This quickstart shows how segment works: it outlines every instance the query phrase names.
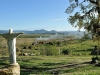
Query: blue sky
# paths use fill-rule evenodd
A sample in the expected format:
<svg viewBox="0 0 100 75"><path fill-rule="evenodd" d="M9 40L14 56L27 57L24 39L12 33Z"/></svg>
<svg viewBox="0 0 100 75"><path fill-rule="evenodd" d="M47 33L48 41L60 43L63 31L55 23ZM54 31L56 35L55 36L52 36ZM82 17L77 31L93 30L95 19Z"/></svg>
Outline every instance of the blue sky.
<svg viewBox="0 0 100 75"><path fill-rule="evenodd" d="M0 0L0 30L7 30L11 28L15 30L33 30L44 29L49 30L66 31L73 31L78 30L74 28L68 23L67 19L69 15L65 13L66 8L69 6L69 0Z"/></svg>

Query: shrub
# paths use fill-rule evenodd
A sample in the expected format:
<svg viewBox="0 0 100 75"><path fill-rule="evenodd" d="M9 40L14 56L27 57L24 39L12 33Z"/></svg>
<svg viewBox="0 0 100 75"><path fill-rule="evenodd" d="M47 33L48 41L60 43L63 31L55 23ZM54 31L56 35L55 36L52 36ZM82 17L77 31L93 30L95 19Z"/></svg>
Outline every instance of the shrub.
<svg viewBox="0 0 100 75"><path fill-rule="evenodd" d="M52 55L57 56L59 54L57 48L53 46L48 46L50 45L46 46L42 49L44 50L41 50L41 54L43 55L50 56L54 56Z"/></svg>
<svg viewBox="0 0 100 75"><path fill-rule="evenodd" d="M70 53L70 50L66 49L63 49L62 54L67 55L71 54Z"/></svg>

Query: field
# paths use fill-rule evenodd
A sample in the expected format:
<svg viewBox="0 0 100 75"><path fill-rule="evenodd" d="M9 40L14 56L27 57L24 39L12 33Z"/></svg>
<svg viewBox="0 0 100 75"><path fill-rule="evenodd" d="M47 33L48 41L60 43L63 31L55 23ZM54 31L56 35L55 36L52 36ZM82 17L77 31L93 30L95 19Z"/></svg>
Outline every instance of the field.
<svg viewBox="0 0 100 75"><path fill-rule="evenodd" d="M95 45L99 44L98 43L91 40L79 41L81 40L70 40L66 42L62 42L62 45L57 44L51 45L37 44L39 45L31 45L34 40L33 38L17 38L17 45L16 43L17 49L17 62L19 63L21 70L21 75L100 75L100 71L99 73L100 67L96 66L96 64L90 64L92 56L93 57L95 56L91 55L91 52ZM7 45L6 42L7 41L3 38L0 38L1 41L0 46L0 53L1 51L0 58L0 68L2 68L4 66L9 64L8 54L7 47L3 47ZM23 53L32 53L32 55L23 55ZM67 53L63 53L61 52L65 50L70 52ZM27 47L32 46L32 48L30 49ZM26 48L24 49L22 48L26 46ZM59 41L58 39L55 40ZM53 41L54 43L54 40L50 40Z"/></svg>
<svg viewBox="0 0 100 75"><path fill-rule="evenodd" d="M91 58L93 56L85 56L87 57L83 56L43 56L45 57L41 56L21 56L19 57L18 55L17 60L20 65L21 69L21 75L100 75L100 71L99 73L100 67L96 66L94 65L96 64L90 64ZM1 61L0 64L3 66L8 64L9 63L8 58L4 58L6 59L0 60ZM59 74L56 74L57 73Z"/></svg>

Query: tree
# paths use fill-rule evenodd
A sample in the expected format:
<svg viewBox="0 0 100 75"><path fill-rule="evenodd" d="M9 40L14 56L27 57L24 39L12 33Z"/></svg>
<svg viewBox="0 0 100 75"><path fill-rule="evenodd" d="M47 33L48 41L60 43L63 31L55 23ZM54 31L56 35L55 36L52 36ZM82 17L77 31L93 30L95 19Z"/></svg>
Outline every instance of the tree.
<svg viewBox="0 0 100 75"><path fill-rule="evenodd" d="M87 40L91 39L91 35L87 33L84 32L84 37L83 35L82 39Z"/></svg>
<svg viewBox="0 0 100 75"><path fill-rule="evenodd" d="M71 4L70 5L66 10L65 12L68 14L73 12L75 8L79 7L81 10L81 11L75 13L73 16L69 16L68 20L71 25L75 27L78 27L80 31L81 28L83 28L87 31L92 34L93 39L95 39L99 41L100 41L100 0L82 0L84 1L80 0L69 0Z"/></svg>

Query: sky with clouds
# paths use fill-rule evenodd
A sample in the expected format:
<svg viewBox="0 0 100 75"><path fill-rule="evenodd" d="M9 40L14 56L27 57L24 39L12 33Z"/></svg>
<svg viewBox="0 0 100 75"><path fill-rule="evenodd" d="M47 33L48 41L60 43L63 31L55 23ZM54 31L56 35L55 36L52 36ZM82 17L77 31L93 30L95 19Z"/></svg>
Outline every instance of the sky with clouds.
<svg viewBox="0 0 100 75"><path fill-rule="evenodd" d="M0 0L0 30L7 30L11 28L15 30L33 30L44 29L49 30L66 31L73 31L78 30L73 27L68 23L67 19L69 15L65 13L66 8L69 6L69 0Z"/></svg>

